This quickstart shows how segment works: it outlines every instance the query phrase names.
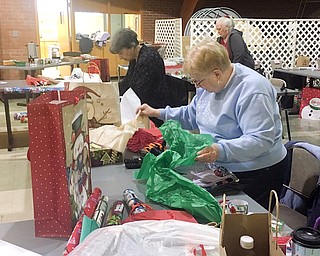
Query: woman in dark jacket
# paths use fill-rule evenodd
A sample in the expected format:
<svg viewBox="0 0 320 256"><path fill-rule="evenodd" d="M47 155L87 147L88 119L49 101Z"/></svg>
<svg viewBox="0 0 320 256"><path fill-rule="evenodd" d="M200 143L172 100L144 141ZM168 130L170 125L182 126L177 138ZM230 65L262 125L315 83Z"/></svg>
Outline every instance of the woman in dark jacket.
<svg viewBox="0 0 320 256"><path fill-rule="evenodd" d="M125 91L131 87L140 99L142 103L146 103L156 108L165 107L168 103L169 94L166 78L164 63L159 53L154 49L145 45L139 45L137 38L137 34L131 29L124 28L119 30L112 36L111 41L110 52L114 54L118 54L120 58L129 62L128 72L122 81L119 84L120 95L123 95ZM156 118L152 118L152 121L158 126L162 124L163 122Z"/></svg>
<svg viewBox="0 0 320 256"><path fill-rule="evenodd" d="M246 44L243 39L242 32L234 28L234 20L230 17L222 17L217 20L216 24L216 28L220 36L217 40L220 44L224 45L228 51L229 57L232 63L240 63L250 68L254 69L254 61L248 49Z"/></svg>

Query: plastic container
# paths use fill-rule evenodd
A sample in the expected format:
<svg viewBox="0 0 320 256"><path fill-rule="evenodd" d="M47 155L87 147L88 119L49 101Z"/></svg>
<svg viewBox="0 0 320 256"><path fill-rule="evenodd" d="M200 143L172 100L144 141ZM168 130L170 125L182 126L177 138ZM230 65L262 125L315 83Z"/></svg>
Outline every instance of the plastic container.
<svg viewBox="0 0 320 256"><path fill-rule="evenodd" d="M239 253L239 256L256 256L256 253L254 251L254 241L253 237L246 235L244 235L240 237L240 245L241 249Z"/></svg>
<svg viewBox="0 0 320 256"><path fill-rule="evenodd" d="M320 256L320 232L312 228L308 227L302 227L295 229L292 233L292 256L298 256L302 255L307 256Z"/></svg>

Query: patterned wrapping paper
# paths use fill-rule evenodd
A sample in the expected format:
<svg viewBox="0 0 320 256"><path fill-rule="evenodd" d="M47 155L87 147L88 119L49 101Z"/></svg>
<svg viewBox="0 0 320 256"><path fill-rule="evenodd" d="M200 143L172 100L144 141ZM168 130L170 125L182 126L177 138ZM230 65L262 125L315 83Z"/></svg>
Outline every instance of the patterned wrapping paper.
<svg viewBox="0 0 320 256"><path fill-rule="evenodd" d="M112 164L122 164L123 162L123 155L122 153L112 149L108 148L104 148L98 147L91 143L90 145L90 149L91 167L95 167Z"/></svg>
<svg viewBox="0 0 320 256"><path fill-rule="evenodd" d="M51 86L30 86L28 87L5 87L4 89L4 93L8 94L11 93L41 93L53 91L60 91L65 89L63 87Z"/></svg>

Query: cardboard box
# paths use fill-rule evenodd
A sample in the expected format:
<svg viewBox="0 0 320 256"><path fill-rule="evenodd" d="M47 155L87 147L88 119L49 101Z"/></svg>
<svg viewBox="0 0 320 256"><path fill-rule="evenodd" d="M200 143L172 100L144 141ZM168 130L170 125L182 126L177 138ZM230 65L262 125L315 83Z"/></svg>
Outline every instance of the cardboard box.
<svg viewBox="0 0 320 256"><path fill-rule="evenodd" d="M296 62L296 67L309 67L310 62L310 58L309 57L300 55L300 56L297 57Z"/></svg>
<svg viewBox="0 0 320 256"><path fill-rule="evenodd" d="M272 70L277 69L281 69L282 67L282 61L280 60L271 60L271 64Z"/></svg>
<svg viewBox="0 0 320 256"><path fill-rule="evenodd" d="M122 164L123 162L123 155L122 153L112 149L108 148L103 148L99 146L92 143L90 145L90 152L91 166L94 167L113 164Z"/></svg>
<svg viewBox="0 0 320 256"><path fill-rule="evenodd" d="M182 39L182 57L185 58L187 54L190 49L190 36L183 36Z"/></svg>

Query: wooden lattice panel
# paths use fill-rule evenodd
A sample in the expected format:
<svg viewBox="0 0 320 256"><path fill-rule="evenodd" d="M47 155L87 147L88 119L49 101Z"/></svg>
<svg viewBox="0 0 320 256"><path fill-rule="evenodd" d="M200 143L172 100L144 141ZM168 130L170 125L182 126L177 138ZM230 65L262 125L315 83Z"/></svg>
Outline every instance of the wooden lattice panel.
<svg viewBox="0 0 320 256"><path fill-rule="evenodd" d="M155 38L154 42L157 43L163 43L167 45L166 50L164 57L164 58L168 58L181 57L182 55L182 20L180 19L168 19L164 20L156 20L155 23Z"/></svg>
<svg viewBox="0 0 320 256"><path fill-rule="evenodd" d="M302 55L310 56L310 66L316 67L316 61L320 56L320 39L319 26L320 20L282 20L252 19L235 19L235 28L243 32L243 37L255 60L258 61L265 72L267 77L271 78L272 74L271 60L281 60L284 68L290 68L294 67L297 56ZM216 19L191 19L191 29L190 42L191 46L207 37L210 37L216 40L218 36L215 27L215 23Z"/></svg>

